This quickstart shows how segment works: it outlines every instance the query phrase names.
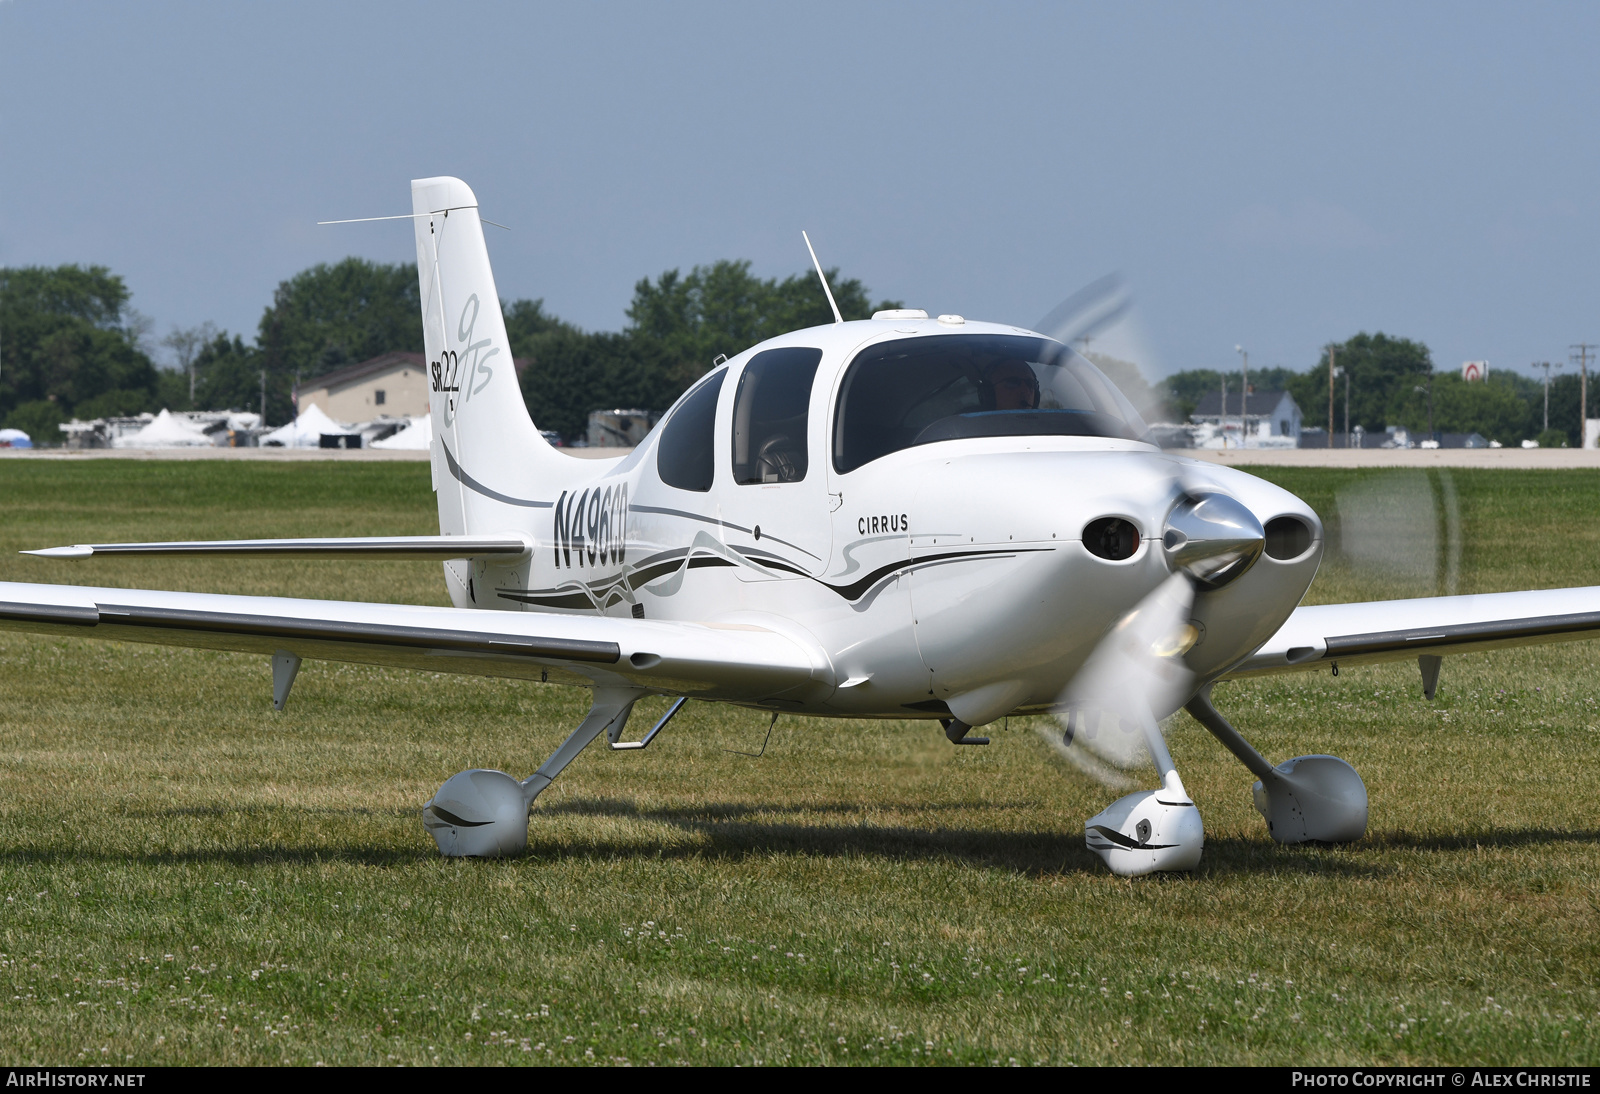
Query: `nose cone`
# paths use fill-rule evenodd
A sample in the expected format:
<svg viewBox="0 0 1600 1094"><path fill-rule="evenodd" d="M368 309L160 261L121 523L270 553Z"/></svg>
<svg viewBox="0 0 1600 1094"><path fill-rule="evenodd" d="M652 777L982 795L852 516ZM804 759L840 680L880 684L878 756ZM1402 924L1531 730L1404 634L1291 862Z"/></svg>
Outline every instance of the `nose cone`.
<svg viewBox="0 0 1600 1094"><path fill-rule="evenodd" d="M1265 534L1259 519L1243 504L1225 494L1209 493L1196 497L1184 497L1169 514L1163 536L1163 546L1170 564L1175 571L1182 570L1206 587L1218 588L1237 578L1254 564L1263 551Z"/></svg>

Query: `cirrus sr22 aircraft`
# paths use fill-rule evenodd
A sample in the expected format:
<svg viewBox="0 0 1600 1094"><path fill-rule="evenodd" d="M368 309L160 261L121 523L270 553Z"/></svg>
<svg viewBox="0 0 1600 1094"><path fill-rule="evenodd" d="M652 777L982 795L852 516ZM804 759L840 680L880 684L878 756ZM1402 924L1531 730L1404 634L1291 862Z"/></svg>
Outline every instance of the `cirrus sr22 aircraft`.
<svg viewBox="0 0 1600 1094"><path fill-rule="evenodd" d="M1183 706L1255 775L1254 802L1279 842L1357 840L1367 827L1367 791L1353 767L1329 755L1268 762L1231 727L1209 698L1217 679L1418 657L1430 699L1443 654L1600 633L1600 588L1299 607L1324 551L1321 522L1301 499L1252 475L1167 454L1148 442L1138 413L1100 372L1065 345L1026 329L904 310L797 331L759 344L716 366L680 398L650 436L623 459L575 460L548 446L530 419L517 383L474 194L461 180L443 177L412 182L413 216L431 389L432 469L440 536L82 545L31 552L53 559L125 554L413 558L441 560L453 608L15 583L0 583L0 627L257 653L271 657L275 704L281 709L304 657L513 678L592 689L590 713L536 773L520 781L500 771L467 770L446 781L421 814L443 855L497 856L525 849L531 803L585 747L603 734L612 749L643 749L688 697L807 717L937 720L953 745L986 744L970 731L1012 714L1055 712L1068 739L1110 759L1149 753L1161 786L1123 797L1086 822L1086 843L1119 875L1195 868L1204 830L1157 725ZM643 740L622 740L632 705L649 694L680 699Z"/></svg>

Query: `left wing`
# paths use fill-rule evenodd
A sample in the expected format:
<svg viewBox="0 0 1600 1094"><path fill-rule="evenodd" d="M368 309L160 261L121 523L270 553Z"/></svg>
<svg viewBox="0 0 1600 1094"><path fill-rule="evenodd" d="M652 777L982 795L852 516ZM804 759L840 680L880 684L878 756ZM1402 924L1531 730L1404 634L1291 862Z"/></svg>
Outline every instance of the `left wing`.
<svg viewBox="0 0 1600 1094"><path fill-rule="evenodd" d="M744 612L739 622L685 622L300 599L0 582L0 629L67 635L390 666L428 671L529 679L586 686L633 686L704 699L740 702L813 699L831 693L835 683L832 665L820 647L780 621Z"/></svg>
<svg viewBox="0 0 1600 1094"><path fill-rule="evenodd" d="M1256 652L1224 674L1224 679L1272 673L1318 669L1328 662L1355 664L1405 660L1424 655L1438 656L1482 650L1600 637L1600 586L1301 607L1295 610L1276 634Z"/></svg>

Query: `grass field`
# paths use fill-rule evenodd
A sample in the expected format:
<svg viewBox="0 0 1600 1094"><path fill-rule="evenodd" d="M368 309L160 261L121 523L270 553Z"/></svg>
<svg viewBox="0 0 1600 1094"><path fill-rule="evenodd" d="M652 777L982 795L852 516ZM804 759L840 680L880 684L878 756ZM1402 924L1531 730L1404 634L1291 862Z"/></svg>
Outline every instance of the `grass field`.
<svg viewBox="0 0 1600 1094"><path fill-rule="evenodd" d="M1013 719L988 749L951 749L933 724L781 721L762 760L720 751L759 745L765 722L757 713L694 705L644 754L585 753L537 803L526 858L495 862L442 861L421 828L418 808L445 777L468 765L529 773L582 715L584 691L307 662L286 714L270 710L270 671L263 658L0 634L0 1058L9 1063L1109 1063L1594 1062L1600 1058L1600 805L1592 789L1600 758L1594 645L1586 643L1447 660L1437 702L1423 703L1414 665L1219 685L1216 701L1270 758L1333 751L1356 765L1372 795L1369 838L1346 848L1278 847L1249 803L1250 776L1185 715L1170 725L1171 749L1208 825L1205 858L1197 874L1116 880L1083 848L1082 821L1115 795L1059 763L1033 727ZM10 461L1 487L0 578L442 603L437 568L425 564L47 563L14 550L96 539L424 533L436 530L426 465ZM1600 583L1600 473L1458 471L1462 592ZM1270 475L1329 514L1360 472L1280 469ZM1317 601L1391 594L1334 557L1312 591Z"/></svg>

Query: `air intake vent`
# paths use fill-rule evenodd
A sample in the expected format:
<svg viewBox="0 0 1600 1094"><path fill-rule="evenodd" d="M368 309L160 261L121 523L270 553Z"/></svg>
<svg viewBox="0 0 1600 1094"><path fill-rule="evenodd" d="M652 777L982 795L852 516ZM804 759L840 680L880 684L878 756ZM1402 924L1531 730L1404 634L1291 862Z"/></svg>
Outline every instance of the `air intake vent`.
<svg viewBox="0 0 1600 1094"><path fill-rule="evenodd" d="M1084 546L1092 555L1113 561L1121 561L1129 558L1137 551L1140 541L1139 530L1130 521L1115 517L1106 517L1090 522L1084 529L1082 535Z"/></svg>
<svg viewBox="0 0 1600 1094"><path fill-rule="evenodd" d="M1312 531L1299 517L1280 516L1266 523L1264 551L1269 557L1283 561L1295 559L1306 553L1312 545Z"/></svg>

